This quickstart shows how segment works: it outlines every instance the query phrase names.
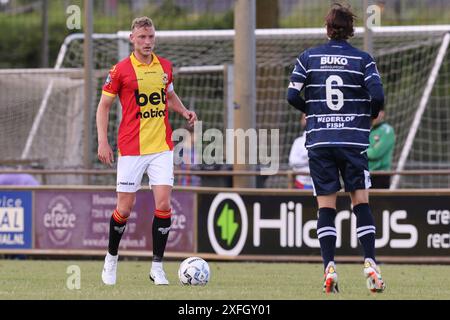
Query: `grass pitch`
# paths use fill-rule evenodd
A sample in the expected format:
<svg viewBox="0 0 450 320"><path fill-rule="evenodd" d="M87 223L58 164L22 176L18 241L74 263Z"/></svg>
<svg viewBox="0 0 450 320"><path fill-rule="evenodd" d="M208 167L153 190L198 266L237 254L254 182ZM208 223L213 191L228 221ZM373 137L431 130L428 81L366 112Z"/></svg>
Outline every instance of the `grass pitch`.
<svg viewBox="0 0 450 320"><path fill-rule="evenodd" d="M165 270L170 282L170 286L156 286L148 279L149 261L119 261L117 284L113 286L104 286L101 281L101 272L104 261L76 261L66 260L62 261L40 260L0 260L0 299L84 299L183 300L241 300L314 300L318 299L335 300L343 299L352 300L400 300L450 299L450 266L434 265L381 265L383 277L387 285L386 291L381 294L372 294L367 290L361 264L338 264L340 295L326 295L322 293L322 264L287 263L209 262L211 273L210 283L203 287L190 287L179 284L177 274L179 262L165 262ZM80 289L68 289L67 282L74 284L70 266L78 266L80 271Z"/></svg>

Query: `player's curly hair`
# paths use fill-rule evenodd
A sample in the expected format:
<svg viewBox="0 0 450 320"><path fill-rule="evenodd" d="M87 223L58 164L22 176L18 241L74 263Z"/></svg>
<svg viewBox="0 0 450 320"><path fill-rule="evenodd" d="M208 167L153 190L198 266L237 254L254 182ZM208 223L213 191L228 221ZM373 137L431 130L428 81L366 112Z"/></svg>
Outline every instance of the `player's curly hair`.
<svg viewBox="0 0 450 320"><path fill-rule="evenodd" d="M346 40L349 38L354 36L354 26L353 26L356 15L352 13L349 6L344 6L339 3L334 3L331 8L325 19L328 38L335 40Z"/></svg>

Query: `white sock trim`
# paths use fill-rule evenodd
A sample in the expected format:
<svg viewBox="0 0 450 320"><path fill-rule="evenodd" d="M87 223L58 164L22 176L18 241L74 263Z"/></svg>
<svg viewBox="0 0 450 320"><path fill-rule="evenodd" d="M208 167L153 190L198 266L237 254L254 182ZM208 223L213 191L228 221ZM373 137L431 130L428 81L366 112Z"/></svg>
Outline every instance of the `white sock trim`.
<svg viewBox="0 0 450 320"><path fill-rule="evenodd" d="M108 260L116 260L118 259L118 255L114 255L116 256L109 254L111 253L107 252L107 256Z"/></svg>
<svg viewBox="0 0 450 320"><path fill-rule="evenodd" d="M367 258L366 257L365 262L367 262L371 263L372 266L376 266L376 265L375 261L371 258Z"/></svg>

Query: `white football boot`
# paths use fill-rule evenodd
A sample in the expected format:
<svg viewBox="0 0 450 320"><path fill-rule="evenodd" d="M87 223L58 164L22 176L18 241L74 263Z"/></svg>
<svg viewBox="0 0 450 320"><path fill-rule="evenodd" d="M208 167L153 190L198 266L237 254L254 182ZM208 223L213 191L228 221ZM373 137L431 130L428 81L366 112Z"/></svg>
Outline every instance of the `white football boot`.
<svg viewBox="0 0 450 320"><path fill-rule="evenodd" d="M326 267L324 277L323 292L328 293L337 293L339 292L338 285L338 275L337 275L335 263L331 260Z"/></svg>
<svg viewBox="0 0 450 320"><path fill-rule="evenodd" d="M104 284L109 285L114 285L116 282L116 276L118 259L118 255L114 256L113 256L108 252L105 258L105 261L102 273L102 280Z"/></svg>
<svg viewBox="0 0 450 320"><path fill-rule="evenodd" d="M369 258L365 258L364 269L364 274L366 278L367 288L372 292L376 293L380 293L384 291L386 286L381 276L381 272L379 267L376 264L373 259Z"/></svg>
<svg viewBox="0 0 450 320"><path fill-rule="evenodd" d="M150 269L149 279L153 281L155 285L168 285L169 283L168 279L167 279L164 271L162 266L162 262L152 262L151 271Z"/></svg>

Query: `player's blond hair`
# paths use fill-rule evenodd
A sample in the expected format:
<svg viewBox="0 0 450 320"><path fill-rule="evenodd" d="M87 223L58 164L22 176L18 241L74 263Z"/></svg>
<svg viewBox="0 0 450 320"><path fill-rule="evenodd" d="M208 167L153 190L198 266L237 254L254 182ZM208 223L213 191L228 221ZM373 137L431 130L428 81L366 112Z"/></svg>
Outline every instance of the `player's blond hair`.
<svg viewBox="0 0 450 320"><path fill-rule="evenodd" d="M152 27L153 25L153 23L151 19L145 16L141 17L139 17L134 19L132 23L131 28L132 32L135 28L148 27Z"/></svg>

